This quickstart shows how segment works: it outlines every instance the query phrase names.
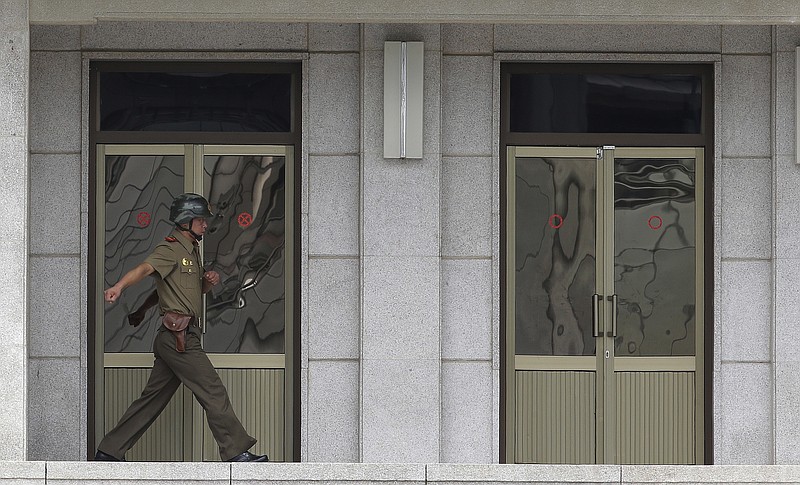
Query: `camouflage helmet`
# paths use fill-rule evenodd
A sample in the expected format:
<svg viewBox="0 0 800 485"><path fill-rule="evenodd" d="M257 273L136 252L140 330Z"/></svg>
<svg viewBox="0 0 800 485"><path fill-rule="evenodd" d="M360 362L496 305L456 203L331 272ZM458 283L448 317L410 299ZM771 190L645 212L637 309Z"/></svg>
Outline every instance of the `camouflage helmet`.
<svg viewBox="0 0 800 485"><path fill-rule="evenodd" d="M203 196L193 193L185 193L176 197L172 203L170 209L170 221L178 225L186 223L191 223L192 219L197 218L207 218L213 216L208 202Z"/></svg>

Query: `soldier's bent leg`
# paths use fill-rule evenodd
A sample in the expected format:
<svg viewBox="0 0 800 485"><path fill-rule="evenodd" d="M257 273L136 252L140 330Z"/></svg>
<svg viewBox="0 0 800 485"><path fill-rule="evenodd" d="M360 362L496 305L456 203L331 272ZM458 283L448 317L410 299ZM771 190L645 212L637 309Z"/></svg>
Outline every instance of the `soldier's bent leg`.
<svg viewBox="0 0 800 485"><path fill-rule="evenodd" d="M180 380L172 371L162 359L157 358L147 383L140 397L132 403L120 419L118 423L104 438L98 446L99 450L118 459L122 459L126 453L144 433L155 420L167 405L180 384Z"/></svg>
<svg viewBox="0 0 800 485"><path fill-rule="evenodd" d="M258 441L248 434L233 410L225 387L201 346L199 335L193 327L186 335L185 352L180 353L175 350L175 337L169 332L159 332L154 344L178 378L190 389L206 412L209 427L219 447L221 459L225 461L251 448Z"/></svg>

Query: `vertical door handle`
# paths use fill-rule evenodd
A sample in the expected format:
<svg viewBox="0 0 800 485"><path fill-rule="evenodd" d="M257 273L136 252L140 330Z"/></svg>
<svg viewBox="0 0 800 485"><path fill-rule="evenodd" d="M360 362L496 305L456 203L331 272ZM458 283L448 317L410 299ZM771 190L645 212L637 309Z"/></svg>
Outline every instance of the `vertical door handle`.
<svg viewBox="0 0 800 485"><path fill-rule="evenodd" d="M593 336L597 337L601 336L599 325L599 307L600 295L595 293L592 297L592 308L593 330Z"/></svg>
<svg viewBox="0 0 800 485"><path fill-rule="evenodd" d="M612 328L611 337L617 337L617 304L618 298L616 294L611 296L612 308Z"/></svg>

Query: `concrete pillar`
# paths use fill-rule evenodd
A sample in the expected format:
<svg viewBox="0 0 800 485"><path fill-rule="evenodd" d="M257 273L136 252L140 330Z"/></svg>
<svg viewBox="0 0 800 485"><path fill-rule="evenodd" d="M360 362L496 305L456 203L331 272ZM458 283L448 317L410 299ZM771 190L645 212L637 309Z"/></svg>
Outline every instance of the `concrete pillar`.
<svg viewBox="0 0 800 485"><path fill-rule="evenodd" d="M0 259L3 269L3 303L0 307L0 333L3 337L3 350L0 355L0 403L0 460L26 460L27 427L26 406L27 382L27 287L27 253L28 141L29 34L28 0L0 0L0 63L3 67L0 71L0 208L0 226L4 235L0 246Z"/></svg>
<svg viewBox="0 0 800 485"><path fill-rule="evenodd" d="M362 174L362 214L361 269L362 273L361 360L361 462L438 462L440 457L441 390L440 299L440 174L441 167L440 118L441 45L439 25L384 25L368 24L363 27ZM388 41L423 41L425 46L423 158L413 160L383 159L383 46Z"/></svg>
<svg viewBox="0 0 800 485"><path fill-rule="evenodd" d="M774 370L774 464L800 464L800 416L797 412L800 401L800 346L796 334L800 328L800 300L797 295L800 282L800 235L796 223L800 214L797 199L800 194L800 168L796 143L797 117L797 81L796 48L800 43L800 28L793 26L776 26L773 56L773 66L775 70L774 95L774 153L775 245L774 278L775 289L773 342Z"/></svg>
<svg viewBox="0 0 800 485"><path fill-rule="evenodd" d="M493 161L493 26L482 24L444 24L442 28L442 77L441 100L442 111L441 230L441 323L442 373L441 462L468 463L497 463L499 456L499 400L496 405L493 398L499 391L499 356L493 351L499 337L499 327L493 328L496 307L493 295L499 294L499 277L494 276L495 251L499 251L499 240L494 240L494 223L499 220L499 194L494 193L498 178Z"/></svg>
<svg viewBox="0 0 800 485"><path fill-rule="evenodd" d="M87 296L86 292L89 206L87 197L82 197L82 190L88 191L88 161L81 156L82 122L81 114L82 74L80 44L81 26L32 25L30 33L29 144L29 222L28 297L31 302L28 318L28 367L27 398L28 402L27 459L32 460L80 460L86 458L87 432ZM54 327L58 337L54 338Z"/></svg>
<svg viewBox="0 0 800 485"><path fill-rule="evenodd" d="M719 313L715 330L717 359L714 370L714 457L714 464L773 464L773 408L772 277L774 252L773 215L773 133L770 121L773 79L771 62L772 30L761 27L738 27L724 26L722 30L721 84L717 93L720 132L717 139L719 159L715 163L715 190L718 195L717 212L720 224L715 235L720 254L719 271L716 277Z"/></svg>
<svg viewBox="0 0 800 485"><path fill-rule="evenodd" d="M306 182L303 229L307 232L305 279L307 291L306 333L301 337L305 345L302 374L307 403L302 416L305 432L302 443L302 462L357 462L359 458L359 409L360 261L359 254L360 160L360 26L356 24L308 24L309 59L308 64L308 111L306 127L308 158L302 180Z"/></svg>

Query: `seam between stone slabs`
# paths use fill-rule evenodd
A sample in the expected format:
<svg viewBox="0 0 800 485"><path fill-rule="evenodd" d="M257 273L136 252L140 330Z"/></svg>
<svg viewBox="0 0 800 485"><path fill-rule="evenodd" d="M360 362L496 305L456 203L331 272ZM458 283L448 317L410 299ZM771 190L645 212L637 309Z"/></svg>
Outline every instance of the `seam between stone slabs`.
<svg viewBox="0 0 800 485"><path fill-rule="evenodd" d="M342 259L347 260L357 260L362 256L358 255L341 255L319 254L308 254L308 259L317 259L322 260L326 259L331 260L338 260Z"/></svg>
<svg viewBox="0 0 800 485"><path fill-rule="evenodd" d="M40 48L31 48L30 51L32 53L36 52L37 53L64 53L75 52L79 53L81 49L60 49Z"/></svg>
<svg viewBox="0 0 800 485"><path fill-rule="evenodd" d="M30 150L30 155L81 155L81 151L61 151L57 150L53 151L42 151Z"/></svg>
<svg viewBox="0 0 800 485"><path fill-rule="evenodd" d="M444 363L483 363L492 362L492 357L479 359L477 358L444 358L444 357L440 360Z"/></svg>
<svg viewBox="0 0 800 485"><path fill-rule="evenodd" d="M772 360L729 360L721 359L720 362L722 364L771 364L777 362Z"/></svg>
<svg viewBox="0 0 800 485"><path fill-rule="evenodd" d="M310 362L315 362L319 363L326 362L352 362L357 363L361 359L354 357L329 357L317 358L309 357L308 360Z"/></svg>
<svg viewBox="0 0 800 485"><path fill-rule="evenodd" d="M725 56L740 57L738 56L745 57L756 57L771 56L772 52L757 52L753 53L743 52L721 52L721 55Z"/></svg>
<svg viewBox="0 0 800 485"><path fill-rule="evenodd" d="M462 153L464 154L459 153L443 152L440 154L440 158L445 159L445 158L456 159L465 159L469 158L482 159L488 159L492 158L494 154L490 153L483 154L477 153Z"/></svg>
<svg viewBox="0 0 800 485"><path fill-rule="evenodd" d="M360 50L344 50L340 51L332 50L308 50L309 55L318 54L360 54Z"/></svg>
<svg viewBox="0 0 800 485"><path fill-rule="evenodd" d="M360 156L360 152L309 152L307 157L350 157L355 158Z"/></svg>
<svg viewBox="0 0 800 485"><path fill-rule="evenodd" d="M454 261L461 260L473 260L490 261L494 259L491 255L487 256L479 255L442 255L440 258L443 260L450 260Z"/></svg>
<svg viewBox="0 0 800 485"><path fill-rule="evenodd" d="M35 258L37 259L44 258L51 258L68 259L78 257L82 255L81 253L30 253L27 255L31 258Z"/></svg>
<svg viewBox="0 0 800 485"><path fill-rule="evenodd" d="M441 152L440 155L442 159L493 159L494 154L483 155L474 153L470 154L449 154L449 152Z"/></svg>

